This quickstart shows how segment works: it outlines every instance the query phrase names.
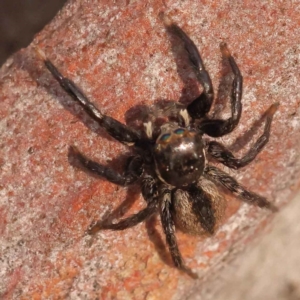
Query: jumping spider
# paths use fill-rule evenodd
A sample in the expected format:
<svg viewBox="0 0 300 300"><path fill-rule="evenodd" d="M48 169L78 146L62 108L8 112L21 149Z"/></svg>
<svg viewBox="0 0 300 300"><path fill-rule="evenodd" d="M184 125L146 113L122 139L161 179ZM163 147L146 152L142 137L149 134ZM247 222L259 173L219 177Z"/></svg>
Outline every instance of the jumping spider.
<svg viewBox="0 0 300 300"><path fill-rule="evenodd" d="M111 135L115 139L133 148L137 153L128 159L125 172L121 175L109 167L102 165L87 158L74 149L76 156L84 167L93 173L101 176L110 182L123 186L127 186L138 181L141 186L142 194L147 204L144 209L118 222L109 224L99 221L89 228L88 233L93 234L102 229L122 230L132 227L145 220L155 213L159 212L167 243L175 266L179 269L189 271L184 263L177 244L175 233L175 227L192 234L213 234L224 211L225 203L224 199L219 193L215 184L220 185L237 196L242 200L250 204L276 211L276 207L265 198L246 189L233 178L215 166L209 165L206 158L208 154L217 161L232 169L239 169L249 164L263 148L269 140L271 123L278 104L273 104L265 113L266 121L264 131L245 156L237 158L221 144L215 141L204 142L203 135L205 134L211 137L221 137L233 131L239 122L241 116L242 106L241 100L243 79L239 69L226 44L221 42L220 48L223 55L228 61L234 75L231 96L231 117L226 120L216 119L211 119L206 115L210 110L214 96L212 82L194 42L177 25L170 23L167 27L181 39L185 47L191 64L198 80L203 87L203 93L184 108L179 105L177 111L177 120L168 121L161 126L158 133L154 133L153 124L149 122L144 124L145 130L136 130L125 125L110 117L105 115L94 106L72 81L64 77L39 48L38 53L48 69L66 92L82 107L85 112Z"/></svg>

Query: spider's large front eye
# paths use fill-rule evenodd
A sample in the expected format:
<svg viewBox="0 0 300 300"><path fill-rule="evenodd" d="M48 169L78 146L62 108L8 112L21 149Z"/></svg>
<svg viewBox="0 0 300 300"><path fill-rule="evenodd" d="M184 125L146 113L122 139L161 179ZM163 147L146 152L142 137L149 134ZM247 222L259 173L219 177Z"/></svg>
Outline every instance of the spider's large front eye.
<svg viewBox="0 0 300 300"><path fill-rule="evenodd" d="M166 142L170 139L171 135L172 134L166 133L168 134L163 134L160 139L160 141L165 142Z"/></svg>
<svg viewBox="0 0 300 300"><path fill-rule="evenodd" d="M180 128L179 128L175 130L174 129L174 133L178 135L182 135L185 131L184 129Z"/></svg>

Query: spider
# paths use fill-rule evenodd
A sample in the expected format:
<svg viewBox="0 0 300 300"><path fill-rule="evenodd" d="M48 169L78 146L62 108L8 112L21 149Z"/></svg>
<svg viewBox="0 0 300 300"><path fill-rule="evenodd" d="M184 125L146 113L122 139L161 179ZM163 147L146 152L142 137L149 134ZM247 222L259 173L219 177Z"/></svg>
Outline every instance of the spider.
<svg viewBox="0 0 300 300"><path fill-rule="evenodd" d="M220 142L203 140L203 134L212 137L220 137L232 132L239 122L242 110L242 92L243 78L234 58L225 43L220 44L221 53L228 61L234 75L230 100L231 104L231 115L227 120L209 118L207 114L210 110L214 96L212 82L199 53L194 43L183 30L174 23L169 23L166 27L179 37L185 47L189 60L198 80L203 88L203 92L187 106L179 105L175 106L175 119L168 118L155 133L153 121L144 123L144 130L134 129L104 114L96 108L72 81L62 75L39 48L37 52L43 60L45 65L64 90L82 107L84 111L113 137L120 142L134 148L135 155L129 156L124 173L120 174L109 167L90 160L73 147L75 154L81 164L89 171L117 185L127 186L137 182L141 185L142 195L146 202L146 207L140 211L116 223L99 221L90 226L87 232L93 234L100 230L108 229L115 230L123 230L134 226L144 221L154 214L159 213L167 244L173 261L176 268L189 272L185 265L177 244L175 233L175 227L190 234L202 234L213 235L225 209L224 197L219 193L217 186L221 186L247 203L274 211L278 209L265 198L246 189L233 178L220 169L208 163L207 159L208 155L218 162L232 169L239 169L251 163L269 140L271 123L279 103L273 104L265 113L265 124L264 131L247 153L241 158L237 158Z"/></svg>

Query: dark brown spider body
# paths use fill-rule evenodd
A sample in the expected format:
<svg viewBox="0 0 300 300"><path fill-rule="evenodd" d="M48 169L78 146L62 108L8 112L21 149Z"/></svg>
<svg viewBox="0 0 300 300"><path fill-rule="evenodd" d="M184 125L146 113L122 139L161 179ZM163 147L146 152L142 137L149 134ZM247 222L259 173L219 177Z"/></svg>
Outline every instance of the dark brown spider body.
<svg viewBox="0 0 300 300"><path fill-rule="evenodd" d="M205 165L205 157L204 146L201 135L197 134L196 130L187 130L189 129L179 127L172 129L168 123L162 126L162 132L158 138L154 150L154 156L156 168L155 168L157 175L162 181L175 187L180 187L189 185L198 181L203 173Z"/></svg>
<svg viewBox="0 0 300 300"><path fill-rule="evenodd" d="M186 49L189 59L197 78L203 87L203 92L186 107L182 105L173 105L170 110L165 110L166 118L170 120L153 132L152 122L145 123L145 132L140 132L105 115L93 105L72 81L62 75L39 48L38 55L43 59L46 66L65 91L69 93L88 115L110 134L115 139L133 148L137 153L128 158L125 171L122 175L109 167L98 163L87 158L74 148L74 154L83 166L91 172L104 178L113 183L124 186L137 182L141 184L141 191L147 205L144 209L116 223L99 221L89 228L88 233L93 234L103 229L123 230L134 226L155 214L159 213L166 239L174 264L178 269L186 271L193 276L184 263L177 245L175 233L175 226L185 232L193 234L213 234L224 213L226 202L224 198L219 194L217 185L221 186L231 192L245 202L275 211L278 209L265 198L246 189L233 178L218 168L211 165L206 159L207 154L218 162L232 169L238 169L252 162L266 144L270 135L271 123L278 104L273 104L265 113L265 126L262 134L242 158L237 158L221 143L215 141L203 142L203 135L218 137L228 134L234 130L240 120L242 109L242 93L243 79L235 60L231 55L225 43L221 43L221 52L228 62L234 75L230 100L231 104L231 115L227 120L209 118L208 113L212 105L214 92L210 77L204 66L202 59L194 42L176 25L165 19L167 29L180 37Z"/></svg>

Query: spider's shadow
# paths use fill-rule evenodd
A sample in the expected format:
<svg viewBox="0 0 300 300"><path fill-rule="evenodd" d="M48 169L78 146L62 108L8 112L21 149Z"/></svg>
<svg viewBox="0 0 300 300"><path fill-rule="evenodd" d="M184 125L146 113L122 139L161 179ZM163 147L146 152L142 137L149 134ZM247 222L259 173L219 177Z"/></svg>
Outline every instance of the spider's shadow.
<svg viewBox="0 0 300 300"><path fill-rule="evenodd" d="M111 212L105 213L102 217L101 223L105 224L110 223L115 219L120 218L126 214L130 209L138 198L141 192L140 187L136 184L128 186L125 200L115 209ZM74 149L74 147L69 147L68 156L68 160L71 165L76 168L81 170L91 176L97 179L106 181L104 178L92 172L82 165L82 164L78 158L78 154ZM128 158L128 154L123 154L109 161L109 165L111 168L121 173L124 168L123 166ZM124 188L121 186L116 186L119 188Z"/></svg>
<svg viewBox="0 0 300 300"><path fill-rule="evenodd" d="M145 222L145 225L149 239L153 244L157 253L162 261L167 265L171 267L175 266L174 265L171 256L166 247L164 239L156 228L157 221L157 215L155 215L151 217Z"/></svg>

